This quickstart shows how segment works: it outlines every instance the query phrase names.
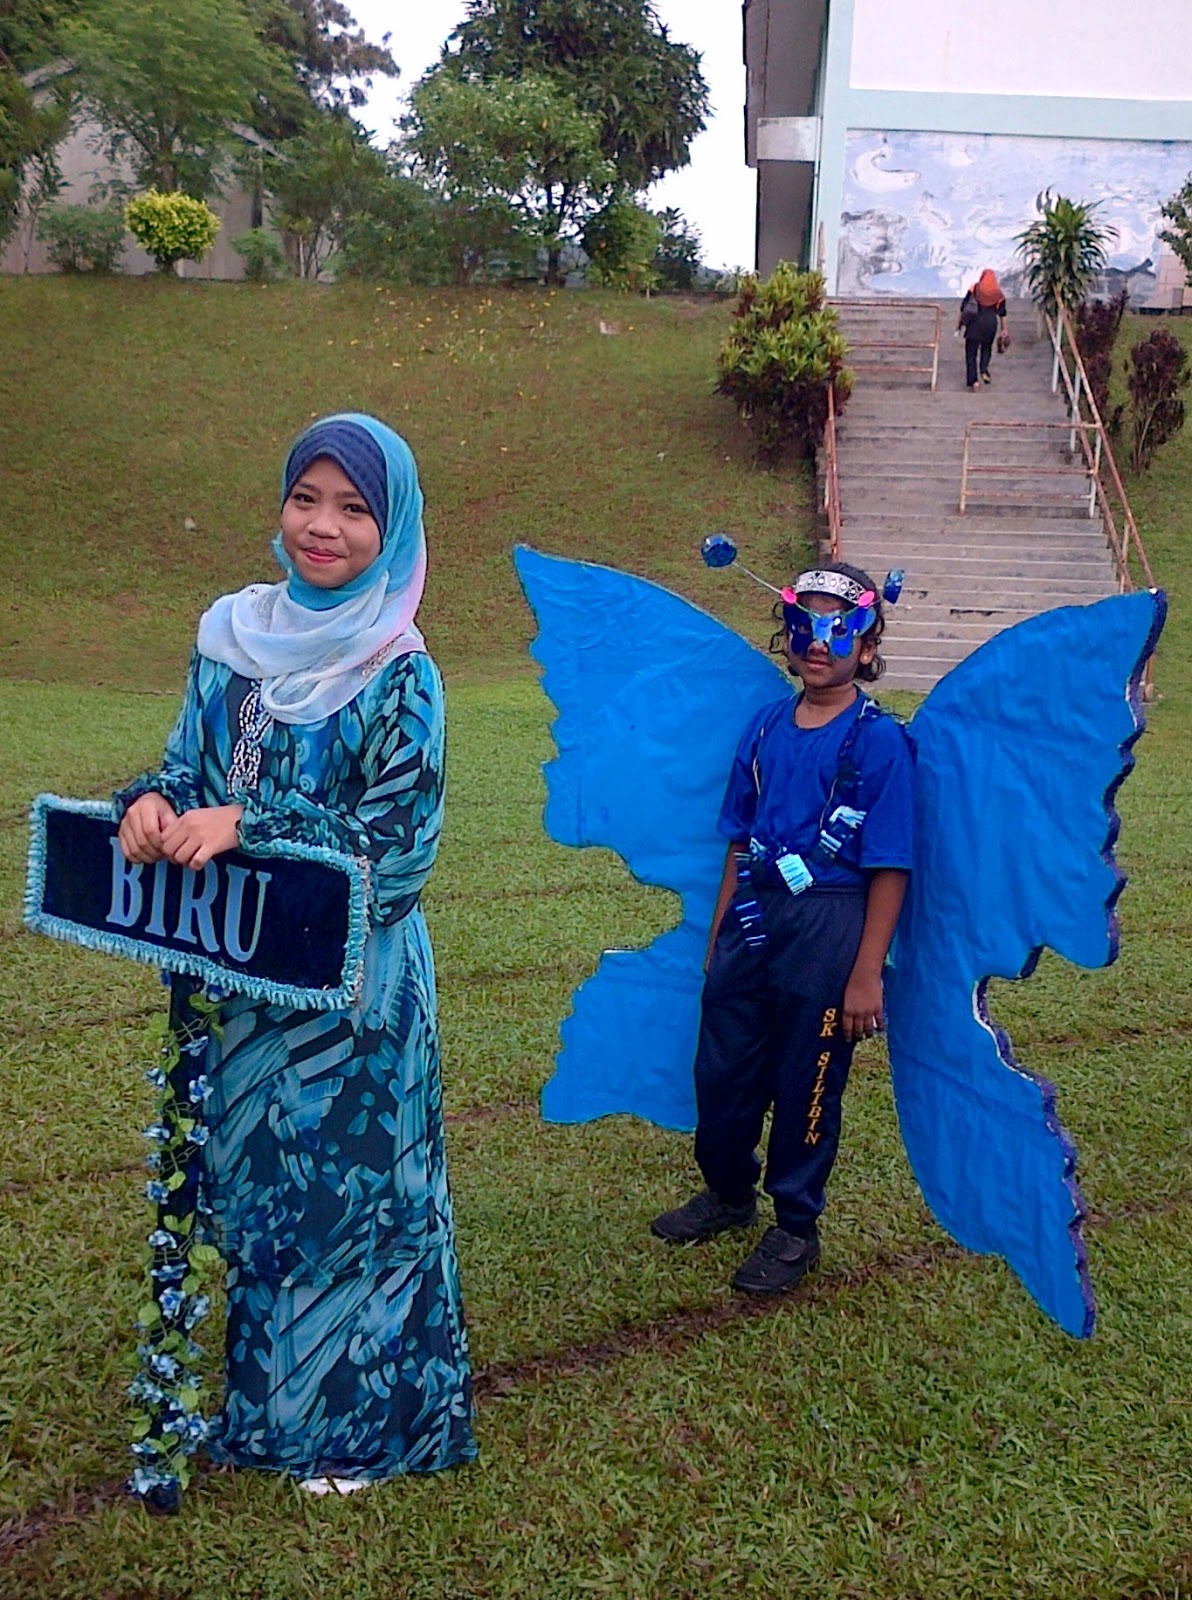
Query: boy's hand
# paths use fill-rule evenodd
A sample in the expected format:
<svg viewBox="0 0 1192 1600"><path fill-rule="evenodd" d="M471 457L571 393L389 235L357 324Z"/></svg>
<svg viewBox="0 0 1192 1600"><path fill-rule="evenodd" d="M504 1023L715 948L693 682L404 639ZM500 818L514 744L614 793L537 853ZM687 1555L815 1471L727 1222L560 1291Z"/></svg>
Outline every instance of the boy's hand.
<svg viewBox="0 0 1192 1600"><path fill-rule="evenodd" d="M126 861L135 864L151 864L160 859L165 852L163 848L163 836L170 827L178 821L177 814L165 797L155 791L141 796L129 806L120 824L117 836L121 851Z"/></svg>
<svg viewBox="0 0 1192 1600"><path fill-rule="evenodd" d="M162 836L161 851L171 862L199 871L215 856L238 846L238 826L243 813L242 804L193 809L176 818Z"/></svg>
<svg viewBox="0 0 1192 1600"><path fill-rule="evenodd" d="M842 1031L846 1042L856 1042L874 1035L884 1027L884 1001L880 970L875 975L854 970L846 986L843 1003Z"/></svg>

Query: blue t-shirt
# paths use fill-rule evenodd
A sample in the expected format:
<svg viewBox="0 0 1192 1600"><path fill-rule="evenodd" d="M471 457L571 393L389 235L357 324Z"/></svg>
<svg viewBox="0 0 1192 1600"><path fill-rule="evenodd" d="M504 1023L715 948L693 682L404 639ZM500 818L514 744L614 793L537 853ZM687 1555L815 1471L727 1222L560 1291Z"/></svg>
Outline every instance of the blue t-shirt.
<svg viewBox="0 0 1192 1600"><path fill-rule="evenodd" d="M856 782L842 781L832 796L832 810L842 803L865 815L833 861L812 854L825 822L829 797L840 772L840 750L866 703L866 697L859 693L855 704L821 727L806 729L795 726L793 698L769 703L753 715L738 745L719 818L718 831L729 840L754 840L770 860L787 851L803 855L818 885L864 885L869 872L879 868L911 869L914 816L914 768L909 741L903 728L891 715L868 715L856 733L846 765L856 770Z"/></svg>

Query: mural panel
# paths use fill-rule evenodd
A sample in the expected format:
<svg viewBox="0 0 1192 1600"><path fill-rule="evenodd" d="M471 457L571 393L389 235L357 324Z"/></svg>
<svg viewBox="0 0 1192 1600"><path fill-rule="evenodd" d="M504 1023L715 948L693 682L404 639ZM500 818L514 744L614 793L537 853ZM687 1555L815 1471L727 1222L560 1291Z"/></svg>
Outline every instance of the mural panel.
<svg viewBox="0 0 1192 1600"><path fill-rule="evenodd" d="M1184 270L1158 238L1160 205L1179 189L1192 168L1192 142L1104 140L907 131L850 130L846 140L846 167L838 260L837 294L958 297L984 266L994 266L1008 295L1020 293L1022 273L1013 238L1033 221L1045 190L1082 202L1101 201L1100 218L1118 231L1100 293L1113 293L1126 285L1134 307L1170 307L1181 303Z"/></svg>

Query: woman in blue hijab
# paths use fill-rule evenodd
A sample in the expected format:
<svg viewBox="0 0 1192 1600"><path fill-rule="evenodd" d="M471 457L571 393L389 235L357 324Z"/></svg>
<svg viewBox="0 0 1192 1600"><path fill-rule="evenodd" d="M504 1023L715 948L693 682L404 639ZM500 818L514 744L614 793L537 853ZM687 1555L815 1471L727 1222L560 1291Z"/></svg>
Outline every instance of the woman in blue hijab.
<svg viewBox="0 0 1192 1600"><path fill-rule="evenodd" d="M431 1471L474 1457L468 1360L445 1166L433 962L419 897L437 852L443 808L443 701L440 677L414 621L427 570L421 493L410 447L386 425L362 414L338 414L313 423L295 442L285 462L276 555L286 577L221 597L202 618L184 703L160 768L117 795L122 849L131 862L167 859L197 869L222 850L281 839L343 851L370 863L370 923L362 993L349 1013L311 1013L234 997L223 1004L220 1035L207 1046L201 1205L228 1269L227 1387L207 1448L217 1461L289 1472L316 1493L347 1490L409 1471Z"/></svg>

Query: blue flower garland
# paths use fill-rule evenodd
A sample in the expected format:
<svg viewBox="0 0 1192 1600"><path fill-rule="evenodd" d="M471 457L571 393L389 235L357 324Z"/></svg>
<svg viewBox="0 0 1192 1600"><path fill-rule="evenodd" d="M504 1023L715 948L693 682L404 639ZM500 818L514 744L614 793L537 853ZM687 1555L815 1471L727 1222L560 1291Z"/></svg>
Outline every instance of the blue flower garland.
<svg viewBox="0 0 1192 1600"><path fill-rule="evenodd" d="M210 1088L202 1068L210 1036L219 1036L220 995L216 990L162 974L172 991L159 1064L146 1071L146 1079L160 1091L156 1118L143 1132L150 1145L145 1196L156 1208L156 1226L149 1235L147 1256L152 1297L142 1306L137 1317L139 1372L127 1391L142 1406L134 1416L132 1451L136 1464L126 1487L155 1512L175 1513L192 1474L191 1457L209 1430L202 1412L202 1348L192 1332L208 1313L210 1301L203 1289L205 1273L219 1261L218 1250L200 1240L209 1211L200 1190L201 1151L209 1136L202 1116Z"/></svg>

